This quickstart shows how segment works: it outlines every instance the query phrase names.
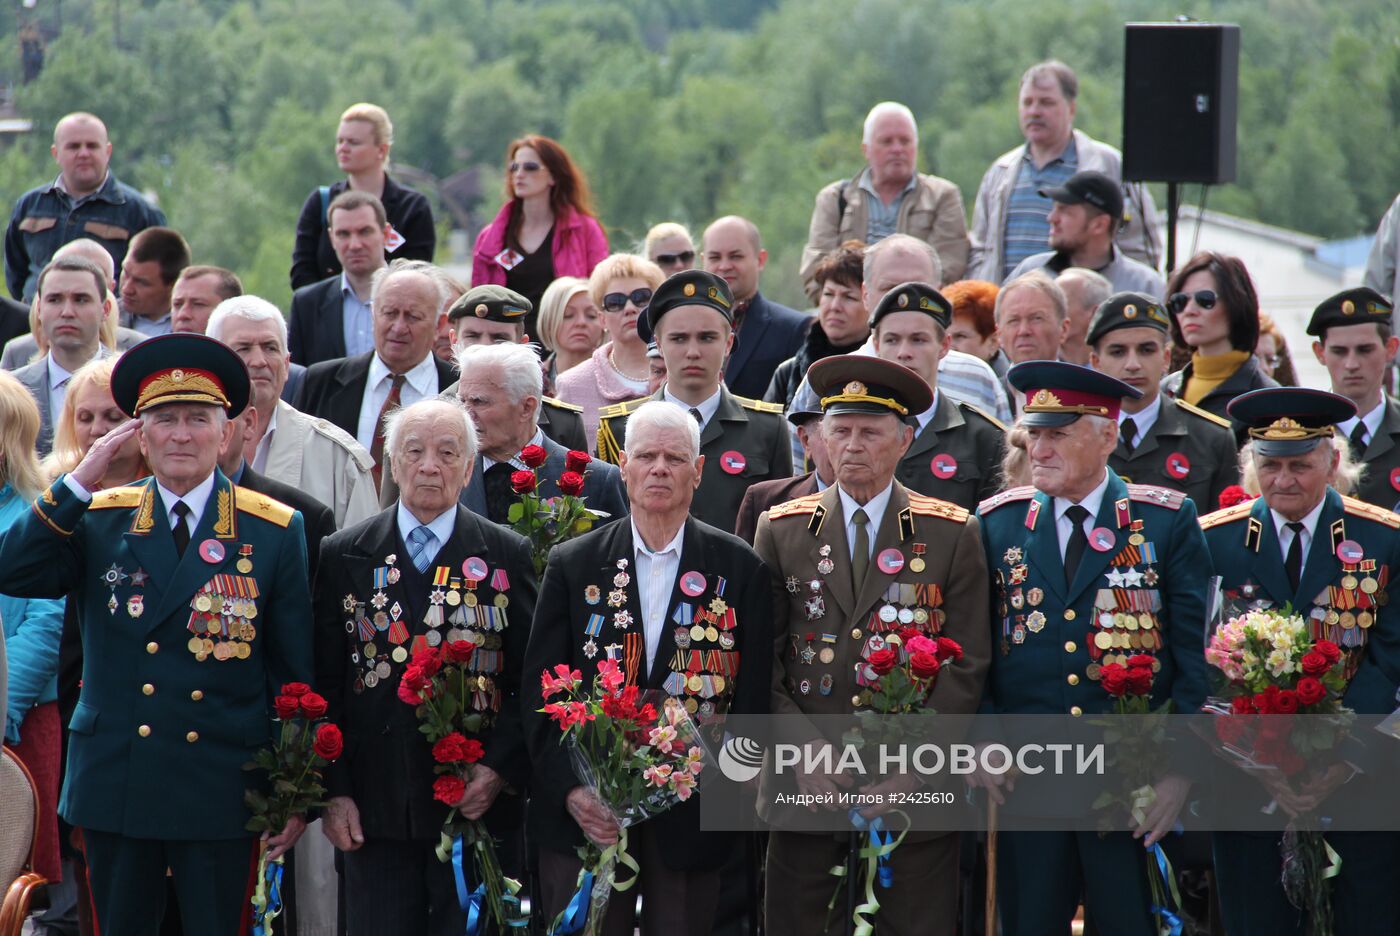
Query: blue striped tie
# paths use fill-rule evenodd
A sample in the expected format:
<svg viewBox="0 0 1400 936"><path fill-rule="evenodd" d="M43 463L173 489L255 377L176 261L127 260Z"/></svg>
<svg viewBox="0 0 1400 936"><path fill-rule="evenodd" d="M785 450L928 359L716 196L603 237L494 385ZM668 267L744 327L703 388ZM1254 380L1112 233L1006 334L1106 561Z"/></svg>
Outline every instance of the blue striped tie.
<svg viewBox="0 0 1400 936"><path fill-rule="evenodd" d="M421 525L410 532L407 544L409 556L416 568L421 573L426 571L432 559L428 548L437 539L427 525Z"/></svg>

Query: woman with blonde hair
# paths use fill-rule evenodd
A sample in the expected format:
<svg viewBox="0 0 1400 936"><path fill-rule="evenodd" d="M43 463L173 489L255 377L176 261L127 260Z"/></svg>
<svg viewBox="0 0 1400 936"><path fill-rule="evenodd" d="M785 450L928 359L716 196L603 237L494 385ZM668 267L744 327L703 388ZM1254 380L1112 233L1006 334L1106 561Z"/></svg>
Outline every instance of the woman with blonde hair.
<svg viewBox="0 0 1400 936"><path fill-rule="evenodd" d="M541 301L537 328L539 341L549 353L544 362L546 394L553 394L559 375L588 360L603 341L605 331L599 310L590 298L588 280L573 277L559 277L547 288Z"/></svg>
<svg viewBox="0 0 1400 936"><path fill-rule="evenodd" d="M126 416L114 401L110 388L112 372L117 359L109 358L89 363L76 371L69 381L63 407L55 424L53 449L42 463L43 472L50 480L74 469L96 441L126 420ZM102 489L125 485L148 475L148 467L140 450L138 436L131 436L112 460L100 486Z"/></svg>
<svg viewBox="0 0 1400 936"><path fill-rule="evenodd" d="M63 600L16 598L0 594L0 615L6 647L8 672L4 740L33 775L39 802L39 826L35 846L34 870L52 882L61 880L57 810L60 774L61 724L57 701L57 675L64 614ZM40 425L39 409L27 389L8 372L0 372L0 536L15 524L46 486L35 451Z"/></svg>

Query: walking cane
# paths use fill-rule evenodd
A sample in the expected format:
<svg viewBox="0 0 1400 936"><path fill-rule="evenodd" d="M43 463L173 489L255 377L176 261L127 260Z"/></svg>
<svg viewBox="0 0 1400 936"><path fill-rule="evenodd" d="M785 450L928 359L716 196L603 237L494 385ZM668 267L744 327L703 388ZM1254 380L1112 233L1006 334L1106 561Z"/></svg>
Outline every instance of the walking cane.
<svg viewBox="0 0 1400 936"><path fill-rule="evenodd" d="M997 803L988 795L988 804L985 907L985 936L996 936L997 932L996 873L997 871L997 834L998 810Z"/></svg>

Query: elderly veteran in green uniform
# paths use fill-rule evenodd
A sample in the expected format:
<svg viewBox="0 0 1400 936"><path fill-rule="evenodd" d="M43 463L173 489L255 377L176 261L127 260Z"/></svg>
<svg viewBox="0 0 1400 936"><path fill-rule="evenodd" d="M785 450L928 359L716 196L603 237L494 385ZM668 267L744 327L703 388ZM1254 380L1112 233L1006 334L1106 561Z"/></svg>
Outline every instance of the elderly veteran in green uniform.
<svg viewBox="0 0 1400 936"><path fill-rule="evenodd" d="M1389 510L1400 506L1400 404L1384 393L1386 369L1394 363L1400 344L1392 326L1393 304L1376 291L1365 287L1345 290L1323 301L1314 311L1306 331L1316 338L1312 346L1315 357L1329 371L1332 392L1347 398L1355 405L1356 413L1338 422L1336 430L1348 440L1352 460L1364 468L1356 494L1359 499Z"/></svg>
<svg viewBox="0 0 1400 936"><path fill-rule="evenodd" d="M83 833L97 923L104 936L152 936L160 930L170 869L185 933L244 934L258 843L245 829L244 790L257 781L242 766L272 741L272 695L285 683L310 681L312 657L306 547L301 514L270 498L235 486L215 466L249 397L248 372L233 350L205 336L173 335L151 339L124 355L112 375L112 398L132 418L96 442L73 472L59 478L0 542L0 590L14 595L56 597L66 594L79 605L84 666L81 695L70 723L70 746L60 814ZM95 492L112 457L136 434L154 476L132 485ZM269 842L271 855L281 854L299 838L305 823L297 816Z"/></svg>
<svg viewBox="0 0 1400 936"><path fill-rule="evenodd" d="M978 522L962 507L910 491L895 478L896 467L913 439L912 418L932 406L932 391L917 374L892 362L864 356L838 356L814 363L806 376L824 407L822 430L837 482L827 489L769 509L759 519L754 548L772 572L776 658L771 702L774 714L843 715L870 707L872 679L864 661L884 647L888 632L909 626L958 641L965 658L941 673L926 705L941 714L967 715L976 712L990 652L987 624L989 587ZM849 836L775 829L770 835L767 862L767 924L769 932L810 934L845 931L848 920L826 910L834 885L828 870L846 861ZM958 878L958 835L910 832L891 860L893 886L881 889L876 922L882 935L955 933ZM799 785L803 793L837 792L837 780L823 775L801 775ZM908 776L888 779L865 793L910 792L917 781Z"/></svg>
<svg viewBox="0 0 1400 936"><path fill-rule="evenodd" d="M1221 491L1239 481L1237 446L1228 421L1179 399L1162 396L1159 384L1170 368L1169 317L1160 302L1142 293L1120 292L1109 297L1095 311L1086 335L1092 369L1117 379L1142 393L1139 398L1124 398L1118 415L1119 441L1109 459L1109 467L1125 481L1164 487L1182 492L1193 500L1199 514L1218 509Z"/></svg>
<svg viewBox="0 0 1400 936"><path fill-rule="evenodd" d="M1115 378L1067 362L1033 361L1012 367L1007 378L1027 399L1019 422L1027 431L1032 484L1004 492L980 505L987 561L994 583L993 652L983 712L1023 715L1094 715L1112 711L1113 700L1098 682L1102 666L1140 653L1155 656L1152 703L1172 702L1175 713L1196 713L1206 693L1204 650L1205 588L1210 561L1192 502L1176 490L1126 483L1106 465L1118 439L1116 418L1123 398L1137 398L1140 392ZM1190 789L1190 779L1168 773L1154 785L1156 798L1136 832L1069 831L1065 806L1050 807L1027 788L1017 792L1005 776L978 772L970 778L1011 814L1043 831L1002 831L999 837L999 903L1005 936L1067 936L1082 893L1089 921L1099 934L1155 934L1144 851L1171 830ZM1071 818L1089 814L1087 801Z"/></svg>
<svg viewBox="0 0 1400 936"><path fill-rule="evenodd" d="M1221 576L1227 615L1254 608L1289 609L1308 620L1313 638L1333 641L1342 651L1348 683L1341 702L1360 715L1384 715L1393 711L1400 682L1400 606L1389 601L1388 586L1400 567L1400 515L1339 493L1331 486L1340 458L1332 443L1336 427L1356 415L1350 400L1322 390L1274 387L1244 394L1230 403L1229 415L1247 427L1261 497L1202 517L1215 575ZM1222 917L1231 936L1300 934L1306 930L1302 915L1289 902L1281 886L1278 833L1217 832L1213 840ZM1400 833L1330 831L1326 840L1342 858L1340 873L1330 880L1336 934L1400 933ZM1271 795L1287 814L1311 811L1346 819L1350 830L1366 820L1347 804L1393 794L1393 779L1379 760L1361 749L1346 754L1364 771L1340 762L1300 791L1258 790L1258 806L1265 807ZM1232 771L1217 784L1256 786L1253 780Z"/></svg>
<svg viewBox="0 0 1400 936"><path fill-rule="evenodd" d="M689 270L672 275L654 293L644 318L638 321L639 333L648 340L654 335L666 364L667 377L661 388L651 396L606 407L599 413L598 456L617 464L624 449L627 417L649 399L669 401L686 409L701 427L701 452L708 462L691 512L697 519L726 531L734 530L744 492L755 482L792 476L791 451L782 406L732 395L723 382L723 368L734 341L732 326L733 297L725 280L705 271Z"/></svg>
<svg viewBox="0 0 1400 936"><path fill-rule="evenodd" d="M933 405L914 417L915 437L896 472L896 478L910 490L954 503L970 511L1000 488L1001 464L1005 446L1005 425L975 407L939 393L937 384L939 364L952 346L947 330L951 322L952 306L935 288L925 283L911 282L894 287L879 301L870 319L876 356L902 365L916 372L933 390Z"/></svg>

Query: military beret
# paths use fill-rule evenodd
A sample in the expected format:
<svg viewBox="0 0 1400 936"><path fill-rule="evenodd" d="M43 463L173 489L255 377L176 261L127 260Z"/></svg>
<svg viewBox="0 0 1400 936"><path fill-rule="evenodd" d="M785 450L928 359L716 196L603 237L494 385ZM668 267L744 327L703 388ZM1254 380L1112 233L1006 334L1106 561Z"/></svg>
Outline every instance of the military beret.
<svg viewBox="0 0 1400 936"><path fill-rule="evenodd" d="M807 381L818 397L823 413L827 415L852 413L871 414L892 414L904 419L911 419L928 410L933 402L933 391L918 374L894 362L866 355L848 354L827 357L812 364L806 375Z"/></svg>
<svg viewBox="0 0 1400 936"><path fill-rule="evenodd" d="M1369 288L1361 287L1341 291L1325 300L1315 308L1306 329L1307 335L1320 336L1330 327L1364 324L1374 324L1388 326L1392 324L1393 306L1381 293Z"/></svg>
<svg viewBox="0 0 1400 936"><path fill-rule="evenodd" d="M1226 408L1229 415L1248 427L1248 433L1256 453L1262 456L1283 457L1305 454L1334 435L1335 424L1356 416L1356 406L1345 397L1323 390L1292 387L1275 387L1251 391L1234 398Z"/></svg>
<svg viewBox="0 0 1400 936"><path fill-rule="evenodd" d="M673 309L683 306L700 306L712 309L722 315L726 321L732 324L734 299L727 283L721 278L703 270L685 270L678 272L666 279L654 293L644 317L646 326L639 320L639 334L645 340L650 340L662 316Z"/></svg>
<svg viewBox="0 0 1400 936"><path fill-rule="evenodd" d="M112 397L123 412L133 417L148 409L170 403L204 403L223 407L231 417L239 415L246 408L250 393L250 379L244 362L231 348L219 341L199 334L177 333L150 338L125 352L116 363L111 378Z"/></svg>
<svg viewBox="0 0 1400 936"><path fill-rule="evenodd" d="M1141 391L1108 375L1077 364L1059 361L1040 360L1024 362L1014 366L1007 372L1007 381L1025 394L1026 400L1021 421L1027 426L1054 427L1068 425L1084 415L1095 415L1117 420L1123 398L1138 399L1143 395Z"/></svg>
<svg viewBox="0 0 1400 936"><path fill-rule="evenodd" d="M944 330L951 324L953 308L951 303L931 285L921 282L907 282L890 289L881 299L870 317L869 325L873 330L882 318L892 313L912 311L928 313Z"/></svg>
<svg viewBox="0 0 1400 936"><path fill-rule="evenodd" d="M1091 346L1095 345L1101 337L1111 331L1124 328L1147 327L1155 328L1165 333L1169 331L1170 320L1162 304L1146 294L1131 292L1121 292L1113 295L1099 305L1095 312L1086 335L1086 343Z"/></svg>
<svg viewBox="0 0 1400 936"><path fill-rule="evenodd" d="M454 302L447 313L450 322L470 316L485 320L510 324L523 324L525 318L533 309L532 302L517 293L500 285L483 285L472 288Z"/></svg>

